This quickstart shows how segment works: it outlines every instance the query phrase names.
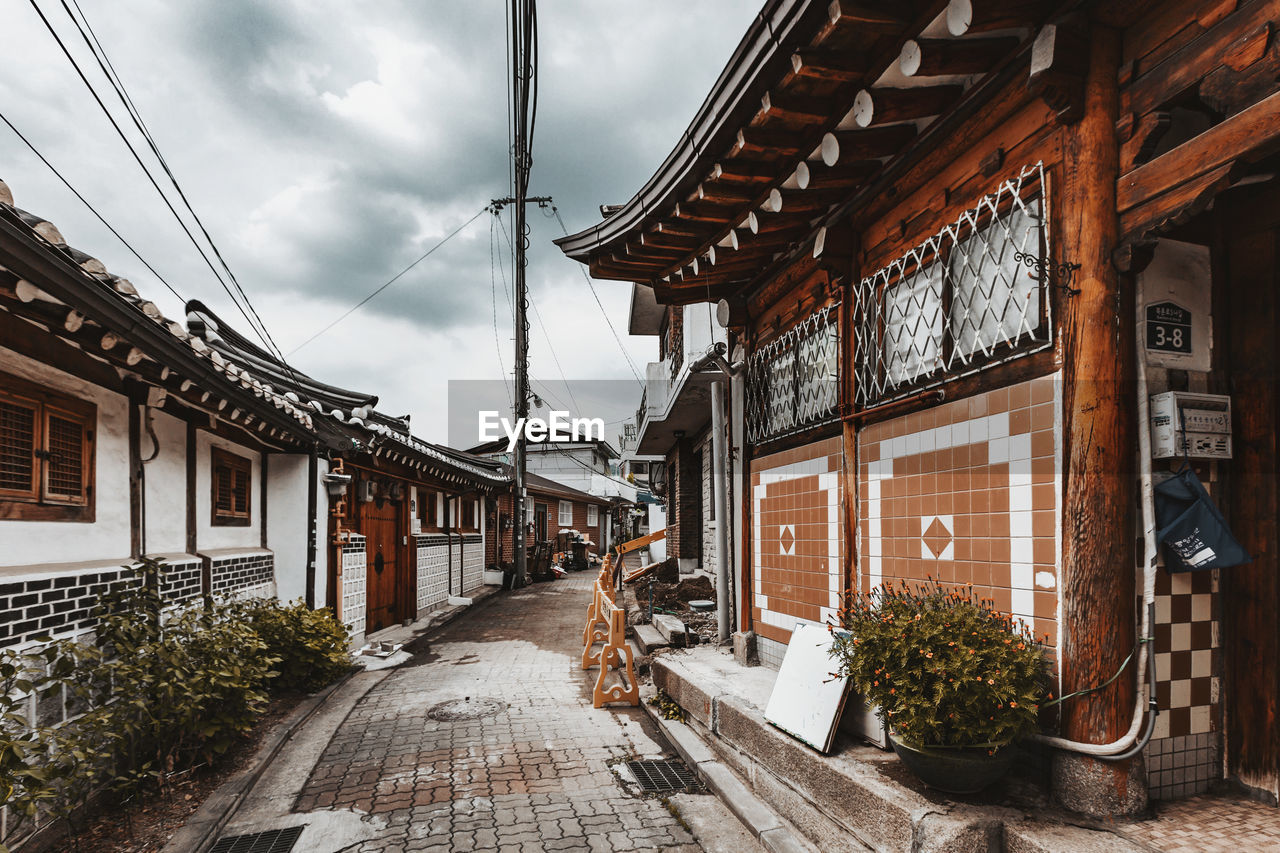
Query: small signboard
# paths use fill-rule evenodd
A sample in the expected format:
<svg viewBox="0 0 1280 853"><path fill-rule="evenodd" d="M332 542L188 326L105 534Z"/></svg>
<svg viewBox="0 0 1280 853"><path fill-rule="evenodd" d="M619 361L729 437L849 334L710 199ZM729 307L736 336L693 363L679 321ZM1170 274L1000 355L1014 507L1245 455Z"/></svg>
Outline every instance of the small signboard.
<svg viewBox="0 0 1280 853"><path fill-rule="evenodd" d="M1192 337L1193 317L1190 311L1171 301L1164 301L1150 304L1146 308L1146 349L1150 351L1191 355L1192 350Z"/></svg>

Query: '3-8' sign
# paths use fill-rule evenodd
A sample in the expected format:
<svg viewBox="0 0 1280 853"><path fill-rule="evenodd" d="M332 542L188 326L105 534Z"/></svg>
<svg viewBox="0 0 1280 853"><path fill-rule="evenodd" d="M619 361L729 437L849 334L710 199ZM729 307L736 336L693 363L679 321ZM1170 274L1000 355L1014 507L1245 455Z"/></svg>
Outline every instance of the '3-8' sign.
<svg viewBox="0 0 1280 853"><path fill-rule="evenodd" d="M1146 309L1146 348L1150 350L1191 354L1192 316L1191 312L1172 302L1162 302L1148 305Z"/></svg>

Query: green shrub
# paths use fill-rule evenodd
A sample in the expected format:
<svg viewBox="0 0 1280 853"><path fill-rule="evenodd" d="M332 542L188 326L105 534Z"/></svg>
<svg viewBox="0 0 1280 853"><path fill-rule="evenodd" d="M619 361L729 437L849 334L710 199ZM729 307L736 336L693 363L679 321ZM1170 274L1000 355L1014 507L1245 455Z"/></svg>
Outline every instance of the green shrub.
<svg viewBox="0 0 1280 853"><path fill-rule="evenodd" d="M277 660L278 674L271 683L271 690L311 692L329 684L353 667L348 648L348 635L344 626L327 610L310 610L301 600L287 606L272 599L246 602L241 610L249 624Z"/></svg>
<svg viewBox="0 0 1280 853"><path fill-rule="evenodd" d="M839 664L838 674L849 677L854 687L880 709L885 721L899 737L921 746L994 746L1036 730L1038 708L1047 690L1047 669L1043 653L1023 624L995 610L990 600L975 598L971 588L947 589L933 581L917 586L887 584L868 594L851 594L839 614L843 632L836 632L830 654Z"/></svg>

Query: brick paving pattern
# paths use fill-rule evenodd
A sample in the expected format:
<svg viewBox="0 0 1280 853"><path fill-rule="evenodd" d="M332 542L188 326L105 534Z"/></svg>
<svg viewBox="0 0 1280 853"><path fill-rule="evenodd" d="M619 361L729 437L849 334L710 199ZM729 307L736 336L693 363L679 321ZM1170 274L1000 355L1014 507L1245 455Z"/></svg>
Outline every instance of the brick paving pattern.
<svg viewBox="0 0 1280 853"><path fill-rule="evenodd" d="M592 709L586 676L575 659L594 572L512 593L450 625L432 641L429 651L394 672L360 701L323 753L294 807L298 812L348 808L383 819L387 827L376 838L347 848L350 853L390 853L394 851L701 850L690 834L658 799L638 797L624 788L610 766L633 757L658 757L639 708ZM464 717L489 712L475 720Z"/></svg>
<svg viewBox="0 0 1280 853"><path fill-rule="evenodd" d="M1156 819L1131 824L1120 829L1123 835L1166 853L1240 853L1244 851L1280 851L1280 810L1237 796L1218 796L1206 794L1174 802L1159 804Z"/></svg>

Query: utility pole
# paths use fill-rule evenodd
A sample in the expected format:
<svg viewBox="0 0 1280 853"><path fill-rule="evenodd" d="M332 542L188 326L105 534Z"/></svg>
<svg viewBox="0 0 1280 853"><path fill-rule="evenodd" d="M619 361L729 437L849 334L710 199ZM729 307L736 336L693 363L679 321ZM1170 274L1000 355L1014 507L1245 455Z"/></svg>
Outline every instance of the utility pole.
<svg viewBox="0 0 1280 853"><path fill-rule="evenodd" d="M537 52L536 0L511 0L512 64L512 168L514 216L513 239L514 244L515 360L515 415L519 424L527 417L529 398L527 296L525 275L528 238L525 207L532 160L532 140L536 110L535 68ZM522 431L515 446L513 511L515 516L513 531L516 584L523 587L528 581L525 541L526 461L526 442Z"/></svg>

